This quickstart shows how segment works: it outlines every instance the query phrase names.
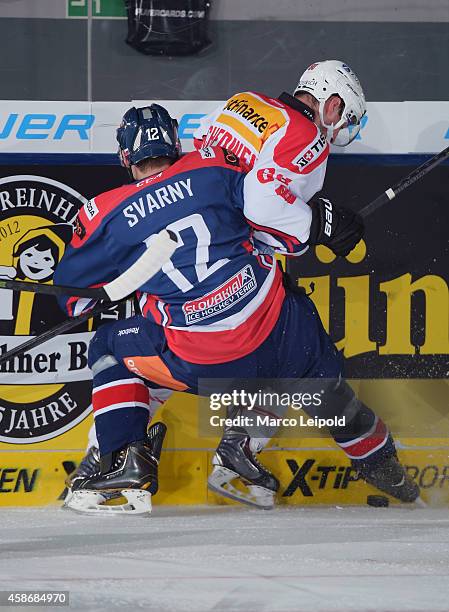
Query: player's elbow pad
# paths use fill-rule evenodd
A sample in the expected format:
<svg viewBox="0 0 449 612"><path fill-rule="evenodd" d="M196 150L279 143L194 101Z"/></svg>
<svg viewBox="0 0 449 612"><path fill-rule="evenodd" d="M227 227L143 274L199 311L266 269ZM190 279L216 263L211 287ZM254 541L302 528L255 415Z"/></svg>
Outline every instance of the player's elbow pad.
<svg viewBox="0 0 449 612"><path fill-rule="evenodd" d="M334 206L329 200L322 198L317 198L309 202L312 210L312 218L308 243L312 245L322 244L328 247L337 255L346 256L354 248L364 235L364 225L363 220L358 214L351 210L346 208Z"/></svg>

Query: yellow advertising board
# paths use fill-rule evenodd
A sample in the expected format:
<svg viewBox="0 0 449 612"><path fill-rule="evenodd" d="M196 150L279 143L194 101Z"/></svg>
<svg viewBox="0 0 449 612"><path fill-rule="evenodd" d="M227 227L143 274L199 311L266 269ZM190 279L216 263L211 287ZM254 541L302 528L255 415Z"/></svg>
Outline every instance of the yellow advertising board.
<svg viewBox="0 0 449 612"><path fill-rule="evenodd" d="M444 411L447 394L447 382L437 380L417 381L380 380L376 381L352 381L361 397L372 405L395 431L400 458L421 487L423 499L429 504L449 506L449 422ZM366 504L368 495L379 493L374 488L355 478L348 459L326 432L312 428L300 438L281 430L268 449L259 458L281 481L277 503L300 505L322 504L343 505ZM199 435L200 420L209 418L195 396L175 393L156 416L168 426L160 468L160 490L154 500L154 504L234 504L207 490L206 484L214 449L218 443L220 431L214 436L204 437ZM2 444L0 450L0 506L38 506L61 503L65 487L64 479L77 465L84 453L91 415L70 430L51 440L29 445Z"/></svg>
<svg viewBox="0 0 449 612"><path fill-rule="evenodd" d="M368 495L380 494L377 490L360 480L356 480L354 472L342 452L334 448L309 447L301 449L270 449L262 455L263 463L277 475L281 483L277 501L278 505L326 505L341 506L366 504ZM40 506L61 504L65 490L64 479L82 457L81 451L32 451L28 452L0 452L0 506ZM236 504L207 490L206 483L213 452L205 450L166 450L163 455L160 467L160 489L153 501L155 505L186 505L211 504L232 505ZM420 486L422 499L431 506L449 506L449 447L436 448L425 446L421 448L408 448L400 450L399 454L407 470ZM397 503L391 498L390 503Z"/></svg>

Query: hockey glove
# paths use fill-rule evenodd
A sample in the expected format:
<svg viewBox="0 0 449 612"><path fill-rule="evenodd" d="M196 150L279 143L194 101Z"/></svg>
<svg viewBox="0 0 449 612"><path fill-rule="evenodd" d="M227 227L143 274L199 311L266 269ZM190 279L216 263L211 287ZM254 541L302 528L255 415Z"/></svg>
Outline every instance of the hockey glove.
<svg viewBox="0 0 449 612"><path fill-rule="evenodd" d="M336 255L343 256L348 255L361 239L364 233L364 226L362 218L356 213L346 208L334 206L329 200L322 198L318 198L311 201L312 217L309 240L310 245L322 244L331 249Z"/></svg>

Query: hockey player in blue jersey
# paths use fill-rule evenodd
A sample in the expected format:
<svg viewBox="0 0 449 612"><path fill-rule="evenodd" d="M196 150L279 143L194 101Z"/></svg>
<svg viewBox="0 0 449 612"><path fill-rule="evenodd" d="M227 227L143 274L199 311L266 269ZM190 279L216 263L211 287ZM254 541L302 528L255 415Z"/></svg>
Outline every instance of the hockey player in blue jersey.
<svg viewBox="0 0 449 612"><path fill-rule="evenodd" d="M170 390L198 393L198 379L274 378L330 380L326 388L335 414L352 414L346 427L332 433L350 442L360 437L360 423L370 410L356 399L350 387L341 380L342 360L322 325L313 303L303 294L284 286L282 273L273 257L258 251L252 239L254 230L276 237L277 250L289 254L299 254L311 244L325 244L340 251L351 250L360 239L362 228L359 220L328 204L332 214L323 217L276 194L262 202L252 197L236 155L220 148L205 148L182 157L175 122L162 107L155 105L127 111L117 134L121 161L131 172L134 183L95 197L82 208L77 219L76 233L56 272L55 281L74 286L99 286L110 281L130 267L161 229L167 228L177 236L179 247L160 272L141 287L138 296L142 315L102 326L97 332L89 347L89 362L93 375L93 407L100 453L100 470L92 475L80 474L72 482L72 494L67 506L82 511L127 511L137 513L150 511L150 495L158 491L157 469L164 429L159 423L147 432L149 415ZM255 460L244 431L236 430L234 438L228 435L222 454L223 469L237 469L269 508L279 482ZM382 449L383 471L389 470L399 488L386 492L401 492L403 501L414 501L419 491L397 460L391 436L387 435ZM62 304L71 317L94 306L89 300L70 297ZM123 494L129 502L121 506L104 506L109 496Z"/></svg>

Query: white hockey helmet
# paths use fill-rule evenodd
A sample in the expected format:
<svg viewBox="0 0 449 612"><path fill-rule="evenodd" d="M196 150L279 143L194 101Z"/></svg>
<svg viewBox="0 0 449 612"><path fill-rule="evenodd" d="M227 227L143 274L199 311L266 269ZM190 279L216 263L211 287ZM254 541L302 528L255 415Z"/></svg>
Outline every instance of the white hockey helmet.
<svg viewBox="0 0 449 612"><path fill-rule="evenodd" d="M366 112L366 103L364 94L358 77L347 64L338 60L326 60L311 64L302 75L294 92L304 91L314 96L319 103L319 112L321 123L327 130L327 140L338 146L346 146L355 139L361 129L361 120ZM335 93L344 101L344 108L341 119L334 125L326 124L324 118L324 104ZM333 132L341 129L333 141Z"/></svg>

